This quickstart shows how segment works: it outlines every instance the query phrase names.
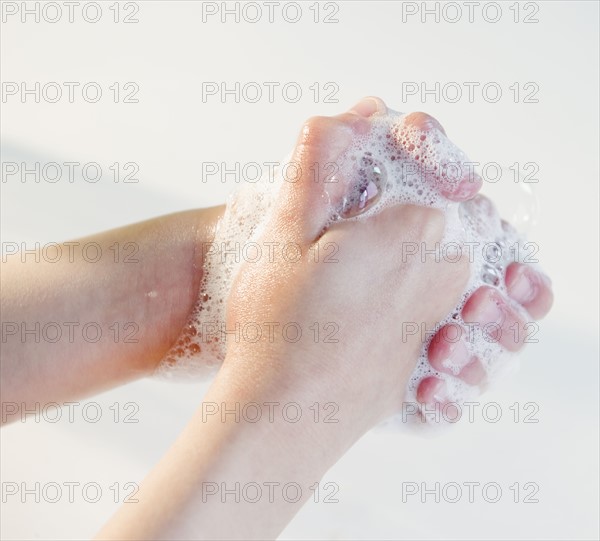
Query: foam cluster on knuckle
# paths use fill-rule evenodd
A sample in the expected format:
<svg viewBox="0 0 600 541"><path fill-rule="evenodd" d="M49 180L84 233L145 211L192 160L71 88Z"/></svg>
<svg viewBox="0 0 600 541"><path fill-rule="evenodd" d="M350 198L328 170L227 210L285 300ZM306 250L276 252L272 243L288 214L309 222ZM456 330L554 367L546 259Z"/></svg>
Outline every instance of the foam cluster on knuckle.
<svg viewBox="0 0 600 541"><path fill-rule="evenodd" d="M449 323L467 326L460 313L469 297L478 287L488 285L506 296L505 275L507 266L514 261L522 262L527 252L519 248L524 241L517 231L500 219L492 203L485 198L478 197L462 203L451 201L442 194L452 192L471 170L467 156L448 139L437 122L427 122L425 130L407 119L407 115L389 110L387 114L372 116L372 127L367 135L355 135L349 147L336 162L334 175L327 182L343 182L345 197L341 205L335 197L330 198L330 218L325 228L341 221L363 221L389 207L403 203L440 210L445 221L440 247L455 245L469 255L470 277L459 302L433 329L427 329L428 338L424 339L419 357L407 384L404 401L418 405L417 388L424 379L433 376L445 381L450 401L460 403L479 395L479 387L466 383L454 375L439 372L428 362L427 349L435 332ZM225 213L218 226L214 244L218 245L218 254L205 253L205 267L199 297L189 324L179 341L160 365L159 374L169 378L177 376L211 376L225 359L227 342L216 336L207 338L204 331L211 322L219 326L226 321L226 302L234 280L244 262L244 258L222 258L223 252L261 239L272 220L281 187L289 180L283 166L256 183L244 185L228 199ZM474 332L466 344L470 352L481 360L489 384L510 364L506 362L509 355L501 346L482 333ZM321 117L313 117L304 124L305 136L312 140L327 132L327 124ZM327 185L316 182L314 188L328 193Z"/></svg>

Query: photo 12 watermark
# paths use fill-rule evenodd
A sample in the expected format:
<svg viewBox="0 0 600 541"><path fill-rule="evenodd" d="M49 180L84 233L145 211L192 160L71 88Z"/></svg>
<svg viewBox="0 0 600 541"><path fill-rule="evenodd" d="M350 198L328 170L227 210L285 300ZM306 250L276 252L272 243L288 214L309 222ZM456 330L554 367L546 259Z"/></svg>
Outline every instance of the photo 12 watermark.
<svg viewBox="0 0 600 541"><path fill-rule="evenodd" d="M426 482L404 481L401 486L402 503L418 502L423 504L434 503L448 503L453 504L460 503L477 503L482 502L494 504L504 501L520 504L540 503L538 496L540 488L537 483L530 481L510 483L510 485L493 481L482 482L478 481L464 481L460 482L454 481L430 483Z"/></svg>
<svg viewBox="0 0 600 541"><path fill-rule="evenodd" d="M81 22L91 24L103 22L130 24L140 23L139 14L142 2L126 1L102 1L98 2L78 1L7 1L3 0L0 5L2 23L39 24L45 23L52 24L68 23L72 24Z"/></svg>
<svg viewBox="0 0 600 541"><path fill-rule="evenodd" d="M296 81L279 82L275 81L207 81L201 83L201 99L202 103L238 104L243 103L289 103L294 104L304 100L313 103L336 104L340 101L338 97L340 87L338 83L332 81L303 83Z"/></svg>
<svg viewBox="0 0 600 541"><path fill-rule="evenodd" d="M238 24L283 23L293 24L303 22L330 24L340 23L339 17L340 7L344 2L320 1L285 2L273 1L262 1L258 2L250 1L225 1L217 2L204 0L201 4L201 17L202 23Z"/></svg>
<svg viewBox="0 0 600 541"><path fill-rule="evenodd" d="M139 343L140 326L135 321L109 322L85 321L1 321L1 343L18 341L22 343L44 343L48 344L65 343L71 344L78 343L95 344L101 342L128 344L135 344Z"/></svg>
<svg viewBox="0 0 600 541"><path fill-rule="evenodd" d="M20 104L43 103L53 104L62 103L82 103L95 104L101 102L108 102L124 104L136 104L140 103L139 95L140 87L138 83L132 81L103 83L91 81L3 81L1 85L1 103Z"/></svg>
<svg viewBox="0 0 600 541"><path fill-rule="evenodd" d="M425 423L450 424L460 422L472 424L478 423L495 424L537 424L541 421L538 416L541 406L535 401L519 402L514 402L510 404L502 404L496 401L484 401L466 400L464 401L452 401L429 403L403 402L401 411L396 417L402 424Z"/></svg>
<svg viewBox="0 0 600 541"><path fill-rule="evenodd" d="M206 481L201 484L202 502L207 503L211 498L222 503L272 503L283 502L291 504L300 502L309 493L314 503L339 503L337 496L340 489L338 484L334 482L316 482L309 486L293 481L283 482L267 481L255 481L227 483Z"/></svg>
<svg viewBox="0 0 600 541"><path fill-rule="evenodd" d="M454 104L459 103L467 104L480 103L495 104L504 101L508 101L512 103L533 104L540 104L540 85L533 81L503 83L495 81L486 81L482 82L474 81L402 81L400 88L400 102L405 103L417 102L422 104L433 103L437 104L444 103Z"/></svg>
<svg viewBox="0 0 600 541"><path fill-rule="evenodd" d="M43 422L52 424L63 422L71 424L76 423L88 423L95 424L101 421L114 423L135 424L140 422L138 416L140 409L139 403L131 401L123 403L115 402L108 407L95 401L88 401L84 402L72 401L59 403L55 402L42 403L38 402L31 403L7 401L3 401L1 406L2 412L2 423L13 422L32 422L39 423Z"/></svg>
<svg viewBox="0 0 600 541"><path fill-rule="evenodd" d="M242 403L238 402L229 403L223 402L219 403L206 401L201 405L202 423L218 421L222 423L256 423L260 421L272 424L281 422L295 424L302 419L316 423L335 424L339 422L338 414L341 409L337 402L314 403L309 406L303 406L299 403L294 401L283 402L271 401L259 403L255 402Z"/></svg>
<svg viewBox="0 0 600 541"><path fill-rule="evenodd" d="M103 245L95 241L86 241L44 242L6 241L1 243L2 253L2 264L11 261L18 261L22 263L48 263L52 264L67 263L81 263L96 264L101 263L131 264L140 262L140 248L139 243L132 241L114 242L108 245Z"/></svg>
<svg viewBox="0 0 600 541"><path fill-rule="evenodd" d="M89 184L96 184L100 182L131 184L138 184L140 167L136 161L115 162L103 165L95 161L81 162L77 161L49 162L28 162L2 161L1 166L1 179L2 183L66 184L76 184L81 182Z"/></svg>
<svg viewBox="0 0 600 541"><path fill-rule="evenodd" d="M61 502L70 503L88 503L95 504L102 500L107 501L130 504L140 502L136 497L139 487L136 482L115 482L110 484L100 483L93 481L84 482L76 481L59 481L36 482L14 481L2 481L2 504L17 501L23 504L30 503L49 503L53 504Z"/></svg>
<svg viewBox="0 0 600 541"><path fill-rule="evenodd" d="M424 24L433 23L437 24L444 23L452 24L461 23L473 23L480 22L495 24L503 21L525 24L534 24L539 23L540 3L531 1L471 1L467 0L459 1L403 1L399 2L402 23L417 22Z"/></svg>

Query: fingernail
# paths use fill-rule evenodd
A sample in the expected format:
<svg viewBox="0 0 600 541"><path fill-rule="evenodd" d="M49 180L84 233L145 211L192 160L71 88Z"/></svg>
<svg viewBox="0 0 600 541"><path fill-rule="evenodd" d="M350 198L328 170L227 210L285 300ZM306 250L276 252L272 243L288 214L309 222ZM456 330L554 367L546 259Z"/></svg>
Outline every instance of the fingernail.
<svg viewBox="0 0 600 541"><path fill-rule="evenodd" d="M460 419L460 413L456 404L450 401L446 382L436 377L428 377L420 383L417 393L417 400L423 405L421 412L425 419L429 421L454 423Z"/></svg>
<svg viewBox="0 0 600 541"><path fill-rule="evenodd" d="M440 379L433 392L432 397L434 402L440 404L446 403L447 399L447 390L446 383Z"/></svg>
<svg viewBox="0 0 600 541"><path fill-rule="evenodd" d="M360 116L367 118L379 112L380 104L378 100L374 98L370 97L364 98L353 107L352 107L350 111Z"/></svg>
<svg viewBox="0 0 600 541"><path fill-rule="evenodd" d="M502 308L503 302L492 293L491 292L481 303L477 310L477 314L476 321L482 326L493 324L500 326L503 324L506 318L505 312Z"/></svg>
<svg viewBox="0 0 600 541"><path fill-rule="evenodd" d="M459 374L462 368L466 366L470 362L471 356L464 341L462 339L449 345L447 358L442 361L442 366L450 370L455 375Z"/></svg>
<svg viewBox="0 0 600 541"><path fill-rule="evenodd" d="M444 404L447 400L447 389L445 381L439 378L431 376L425 379L420 384L417 393L417 400L423 404L427 404L432 406L436 404Z"/></svg>
<svg viewBox="0 0 600 541"><path fill-rule="evenodd" d="M510 285L509 294L513 299L521 304L526 304L532 301L535 296L537 289L537 285L533 282L526 269L523 267L519 269L516 277Z"/></svg>

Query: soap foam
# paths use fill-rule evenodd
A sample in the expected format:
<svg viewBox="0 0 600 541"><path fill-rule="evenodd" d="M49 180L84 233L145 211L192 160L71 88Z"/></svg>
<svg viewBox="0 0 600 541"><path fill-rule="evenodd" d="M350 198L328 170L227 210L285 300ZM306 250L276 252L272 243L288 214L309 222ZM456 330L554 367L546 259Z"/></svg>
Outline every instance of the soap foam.
<svg viewBox="0 0 600 541"><path fill-rule="evenodd" d="M336 222L365 220L392 205L412 204L441 209L446 215L446 230L440 245L472 246L470 280L458 305L430 331L436 331L448 322L464 325L460 312L470 294L481 285L491 286L506 294L504 279L507 266L514 261L521 261L526 254L519 247L524 239L509 225L501 220L489 200L479 197L463 203L452 202L442 195L460 190L460 181L467 177L475 180L475 174L466 155L452 143L438 127L433 126L424 131L407 122L405 114L390 111L387 115L374 116L369 134L354 137L353 142L337 162L339 168L330 181L344 183L347 196L342 208L331 208L329 227ZM260 237L269 219L281 186L288 181L289 172L283 166L254 184L246 184L229 198L224 215L218 225L214 243L218 248L214 254L207 252L199 298L189 323L176 345L159 366L158 374L165 377L208 377L214 374L226 356L226 342L218 338L218 333L206 333L212 323L218 325L225 320L225 306L232 283L244 258L222 257L225 250L235 251ZM451 375L438 372L428 363L427 350L432 334L424 341L419 358L407 385L404 402L417 404L416 393L419 383L426 377L435 376L446 381L450 401L459 404L478 395L479 389ZM487 382L492 382L507 364L506 358L510 356L499 344L492 341L481 332L475 332L467 343L470 352L481 360L487 374ZM426 416L422 415L413 419L423 420Z"/></svg>

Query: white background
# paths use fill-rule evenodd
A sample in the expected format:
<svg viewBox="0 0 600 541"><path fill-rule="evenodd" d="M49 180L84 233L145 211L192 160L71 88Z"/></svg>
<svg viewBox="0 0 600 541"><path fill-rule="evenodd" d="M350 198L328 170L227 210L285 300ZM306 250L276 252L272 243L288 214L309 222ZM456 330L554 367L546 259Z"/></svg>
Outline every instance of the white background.
<svg viewBox="0 0 600 541"><path fill-rule="evenodd" d="M311 115L340 113L364 95L377 94L396 110L425 110L440 119L450 137L476 161L503 164L534 162L540 167L532 194L507 176L484 190L499 197L500 208L519 223L540 246L539 258L555 284L555 308L542 324L538 339L522 356L522 370L483 399L500 403L504 417L498 422L463 423L441 437L429 440L384 431L367 434L325 477L339 485L338 503L309 503L284 532L284 538L479 539L598 539L598 2L550 1L519 5L520 22L516 23L514 2L500 2L501 16L497 23L485 21L482 1L470 21L465 4L459 22L421 20L421 2L413 3L420 12L403 20L402 2L337 2L336 23L315 23L313 2L301 3L302 17L296 24L285 21L280 5L269 23L265 6L259 23L213 16L203 23L201 2L141 1L135 24L113 23L112 2L101 2L102 19L94 24L85 22L76 7L74 23L68 22L66 9L57 24L11 16L2 25L1 75L3 82L98 82L105 92L98 104L87 103L77 91L74 103L20 102L20 96L8 96L2 104L2 162L100 162L105 174L99 182L19 182L18 177L2 178L2 242L47 242L65 240L177 210L223 203L235 182L221 183L217 175L202 183L201 162L269 162L281 160L292 146L302 121ZM108 485L141 480L174 439L201 400L206 385L141 381L94 398L104 409L100 422L17 423L2 430L1 466L2 482L99 482L105 493L97 504L86 503L77 491L76 503L21 503L14 495L3 505L1 534L4 539L81 539L91 536L116 508ZM464 494L459 503L421 501L415 496L402 503L402 482L498 483L504 491L499 503L487 503L476 489L474 504ZM266 94L256 103L202 96L202 82L298 84L304 93L298 103L288 103L277 90L273 104ZM463 98L453 103L427 95L405 96L402 85L410 81L428 85L473 82L498 86L504 91L498 103L489 103L477 89L470 104L465 85ZM114 162L139 164L138 184L114 183L107 167ZM138 104L114 103L109 88L114 82L139 84ZM138 424L113 423L110 404L139 403ZM539 485L538 503L514 503L510 486L530 482ZM537 424L513 422L509 405L538 403ZM538 84L537 103L515 102L511 85ZM308 87L337 84L336 103L323 103ZM426 7L440 10L452 19L458 12L431 1ZM522 18L534 12L538 22L524 23ZM334 10L321 3L320 19ZM487 8L487 19L497 17L494 8ZM121 4L121 17L130 11Z"/></svg>

